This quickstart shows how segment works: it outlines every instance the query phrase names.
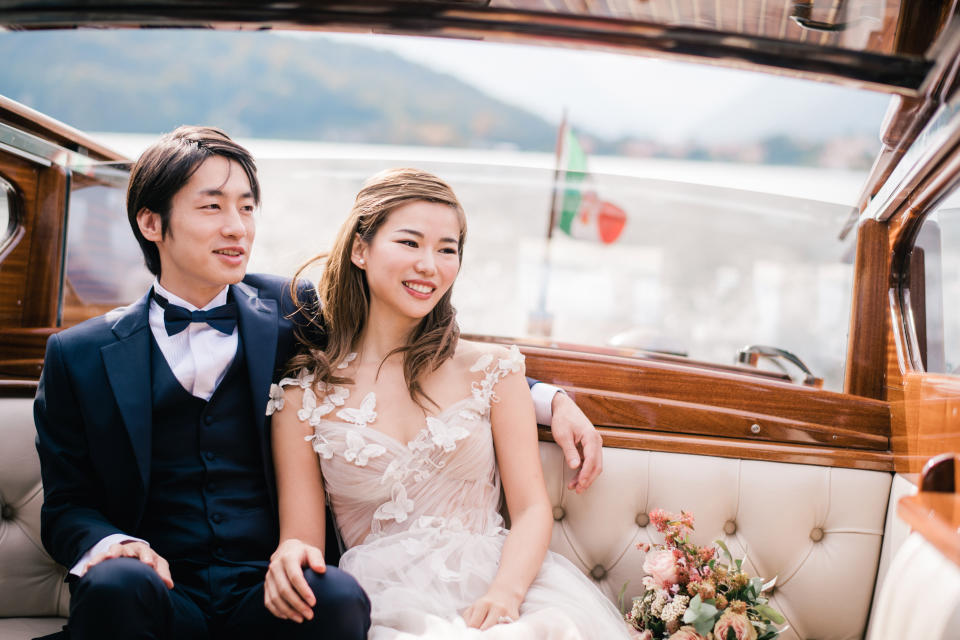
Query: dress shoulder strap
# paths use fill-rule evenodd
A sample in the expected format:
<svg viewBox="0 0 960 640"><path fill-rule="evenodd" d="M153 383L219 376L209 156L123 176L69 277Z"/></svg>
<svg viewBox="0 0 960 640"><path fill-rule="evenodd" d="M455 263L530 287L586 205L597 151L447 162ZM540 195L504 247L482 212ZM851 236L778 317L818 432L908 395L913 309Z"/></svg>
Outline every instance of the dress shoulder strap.
<svg viewBox="0 0 960 640"><path fill-rule="evenodd" d="M494 391L495 386L499 381L512 372L523 371L524 367L524 357L515 344L511 345L505 357L498 357L489 352L482 355L469 370L473 372L484 371L484 378L471 384L473 396L487 405L499 401Z"/></svg>

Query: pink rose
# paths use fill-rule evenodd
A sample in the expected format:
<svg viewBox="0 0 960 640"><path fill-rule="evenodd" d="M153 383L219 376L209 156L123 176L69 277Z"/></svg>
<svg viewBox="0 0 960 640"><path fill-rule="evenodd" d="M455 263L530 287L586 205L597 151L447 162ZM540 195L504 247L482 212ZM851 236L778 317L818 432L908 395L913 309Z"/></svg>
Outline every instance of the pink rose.
<svg viewBox="0 0 960 640"><path fill-rule="evenodd" d="M678 582L679 578L678 568L673 553L666 550L652 552L647 554L644 561L643 570L653 578L657 585L663 588L668 588Z"/></svg>
<svg viewBox="0 0 960 640"><path fill-rule="evenodd" d="M669 640L705 640L705 638L696 632L695 628L691 626L683 626L669 637Z"/></svg>
<svg viewBox="0 0 960 640"><path fill-rule="evenodd" d="M723 613L715 625L713 631L714 637L725 640L727 637L728 629L733 629L736 635L737 640L756 640L757 636L756 630L753 625L745 615L734 613L730 611Z"/></svg>

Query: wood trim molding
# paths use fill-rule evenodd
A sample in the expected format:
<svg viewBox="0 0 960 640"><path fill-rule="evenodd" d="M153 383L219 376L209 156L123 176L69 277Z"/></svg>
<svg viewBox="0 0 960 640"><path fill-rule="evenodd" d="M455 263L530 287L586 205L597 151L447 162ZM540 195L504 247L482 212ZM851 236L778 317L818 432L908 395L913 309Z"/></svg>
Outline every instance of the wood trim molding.
<svg viewBox="0 0 960 640"><path fill-rule="evenodd" d="M889 452L855 450L849 449L750 441L739 439L701 436L647 431L638 429L623 429L598 427L605 447L711 456L752 460L893 472L893 463ZM549 428L541 427L538 435L542 441L553 441Z"/></svg>
<svg viewBox="0 0 960 640"><path fill-rule="evenodd" d="M886 224L868 218L860 223L858 231L854 272L856 276L852 298L850 328L846 358L844 389L846 393L880 400L885 399L887 295L890 267L890 252Z"/></svg>

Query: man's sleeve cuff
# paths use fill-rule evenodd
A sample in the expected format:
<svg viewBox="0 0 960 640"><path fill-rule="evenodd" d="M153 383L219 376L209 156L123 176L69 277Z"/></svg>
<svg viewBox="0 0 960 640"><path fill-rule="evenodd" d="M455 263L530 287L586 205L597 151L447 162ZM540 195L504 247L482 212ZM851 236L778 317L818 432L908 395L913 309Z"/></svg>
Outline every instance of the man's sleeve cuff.
<svg viewBox="0 0 960 640"><path fill-rule="evenodd" d="M550 426L552 421L552 402L556 393L563 391L560 388L550 384L539 382L532 386L530 390L533 399L535 410L536 418L538 425Z"/></svg>
<svg viewBox="0 0 960 640"><path fill-rule="evenodd" d="M70 575L83 576L90 561L99 554L108 550L114 544L126 542L135 541L147 543L141 539L124 534L120 533L109 535L102 539L90 548L69 571Z"/></svg>

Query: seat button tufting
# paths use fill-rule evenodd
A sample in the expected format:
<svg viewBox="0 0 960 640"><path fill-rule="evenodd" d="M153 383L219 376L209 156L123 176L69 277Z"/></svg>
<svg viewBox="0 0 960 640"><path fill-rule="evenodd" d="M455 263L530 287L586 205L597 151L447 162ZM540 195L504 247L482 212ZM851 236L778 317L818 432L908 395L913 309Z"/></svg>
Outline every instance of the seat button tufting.
<svg viewBox="0 0 960 640"><path fill-rule="evenodd" d="M554 521L561 521L565 516L565 510L562 506L558 505L553 507L552 513Z"/></svg>
<svg viewBox="0 0 960 640"><path fill-rule="evenodd" d="M4 504L0 510L0 516L4 520L13 520L15 512L13 507L8 504Z"/></svg>
<svg viewBox="0 0 960 640"><path fill-rule="evenodd" d="M607 571L603 566L598 564L599 565L594 566L590 573L594 580L599 581L606 577Z"/></svg>
<svg viewBox="0 0 960 640"><path fill-rule="evenodd" d="M820 542L824 537L824 533L823 528L817 527L811 530L810 539L815 542Z"/></svg>
<svg viewBox="0 0 960 640"><path fill-rule="evenodd" d="M737 529L737 525L735 521L729 520L725 522L723 528L724 532L728 535L732 535L736 533Z"/></svg>
<svg viewBox="0 0 960 640"><path fill-rule="evenodd" d="M636 516L635 521L638 527L642 528L647 526L650 521L649 517L647 513L641 512Z"/></svg>

